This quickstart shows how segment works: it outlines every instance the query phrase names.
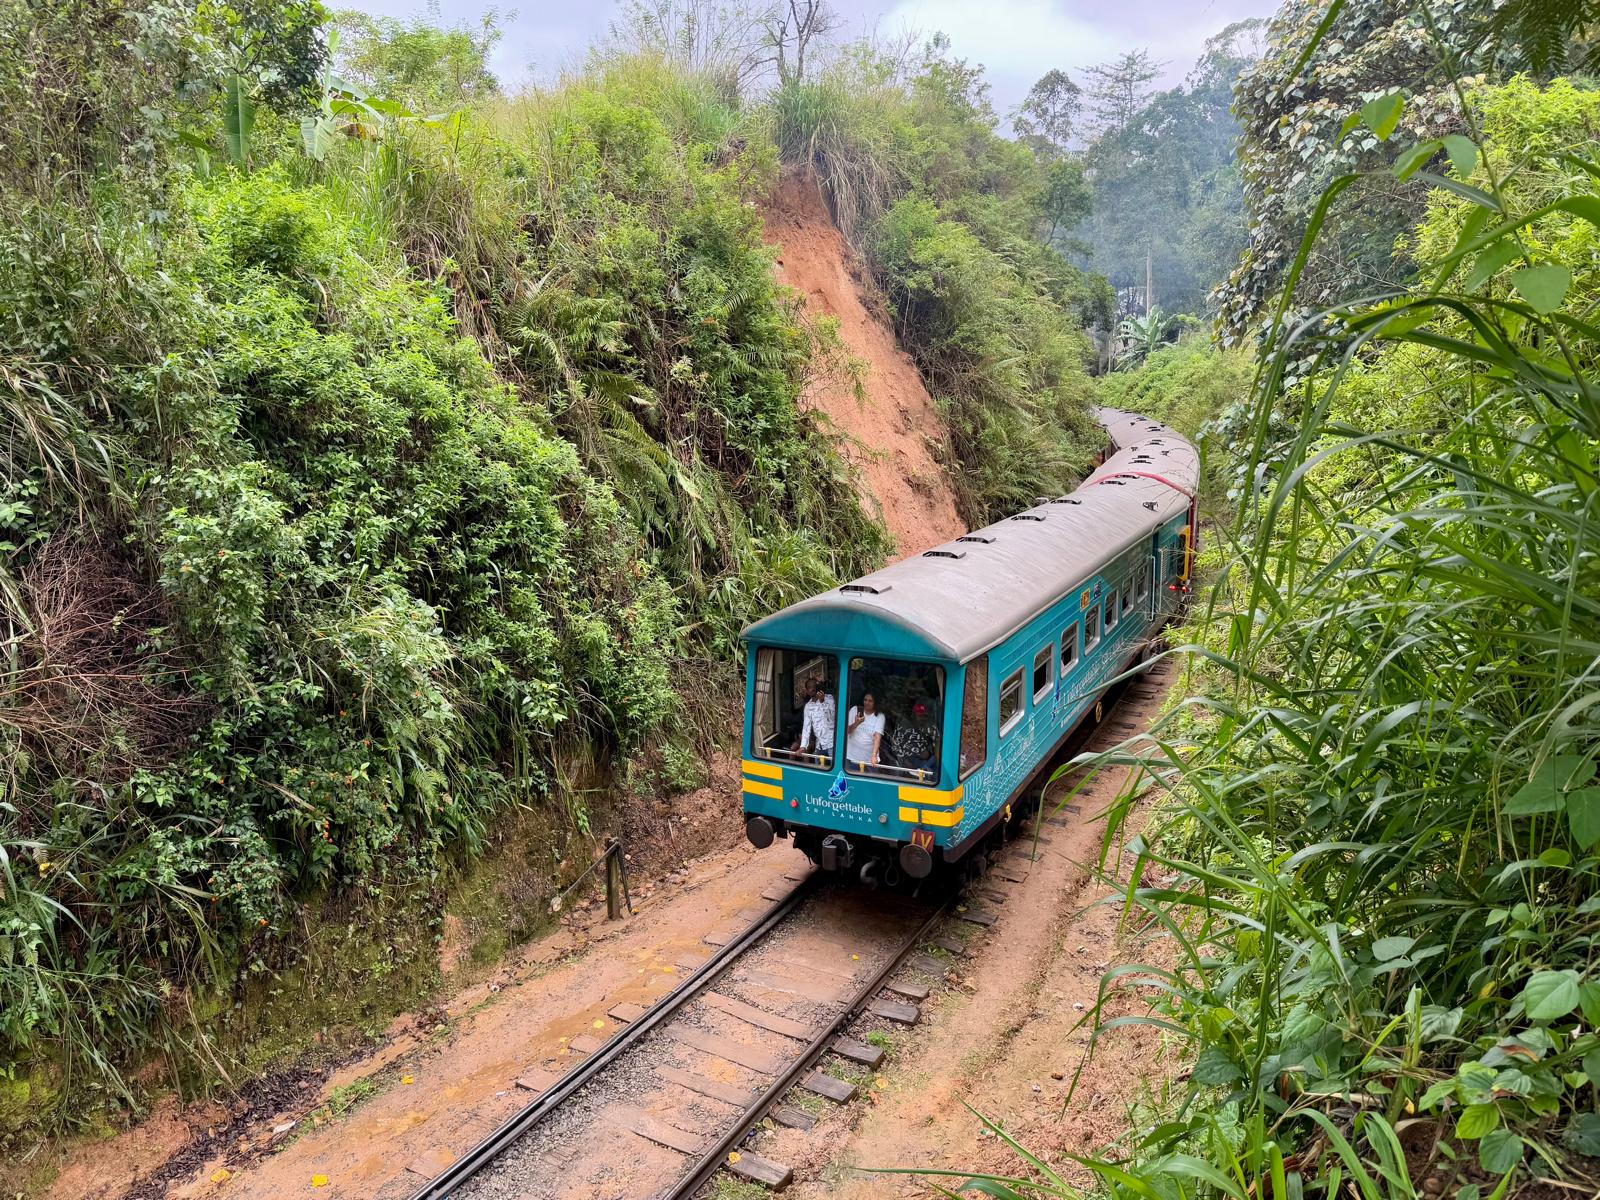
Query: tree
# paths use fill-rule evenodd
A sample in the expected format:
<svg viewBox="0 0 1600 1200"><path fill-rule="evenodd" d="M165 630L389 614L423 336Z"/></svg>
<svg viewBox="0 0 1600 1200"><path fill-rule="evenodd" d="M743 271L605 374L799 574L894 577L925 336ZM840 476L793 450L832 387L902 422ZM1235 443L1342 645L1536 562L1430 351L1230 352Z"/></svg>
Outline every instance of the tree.
<svg viewBox="0 0 1600 1200"><path fill-rule="evenodd" d="M1082 89L1063 70L1053 69L1039 79L1013 114L1012 123L1017 135L1043 157L1064 153L1076 130L1083 103Z"/></svg>
<svg viewBox="0 0 1600 1200"><path fill-rule="evenodd" d="M782 0L762 20L780 87L805 80L808 54L814 42L826 37L838 28L839 17L824 0Z"/></svg>
<svg viewBox="0 0 1600 1200"><path fill-rule="evenodd" d="M1246 21L1231 25L1206 42L1206 49L1182 87L1157 93L1119 127L1105 130L1085 150L1083 159L1092 194L1092 214L1079 236L1093 248L1089 264L1106 274L1119 289L1144 288L1149 273L1165 306L1176 311L1200 313L1209 291L1231 271L1247 241L1239 176L1232 160L1239 127L1230 110L1233 83L1251 62L1262 21Z"/></svg>
<svg viewBox="0 0 1600 1200"><path fill-rule="evenodd" d="M1518 45L1535 71L1542 75L1556 74L1580 67L1591 74L1600 70L1600 4L1600 0L1504 0L1488 21L1485 36L1494 41Z"/></svg>
<svg viewBox="0 0 1600 1200"><path fill-rule="evenodd" d="M488 66L489 56L503 35L499 10L486 8L476 24L444 25L438 0L432 0L425 17L406 22L350 10L337 13L334 20L342 36L337 57L340 73L371 91L403 101L422 112L470 107L499 93L498 81Z"/></svg>
<svg viewBox="0 0 1600 1200"><path fill-rule="evenodd" d="M1343 192L1329 213L1297 287L1296 303L1319 309L1359 295L1403 286L1414 272L1402 235L1419 221L1429 188L1421 181L1399 182L1388 169L1396 151L1363 125L1347 129L1344 123L1370 100L1392 95L1404 100L1403 118L1391 141L1405 145L1466 130L1453 77L1505 77L1531 65L1520 46L1494 34L1497 0L1345 0L1335 14L1330 0L1288 0L1269 24L1266 55L1240 77L1234 99L1243 130L1238 154L1252 238L1236 269L1216 293L1224 339L1242 341L1278 294L1318 201L1334 177L1361 172L1366 178ZM1331 23L1315 46L1312 40L1331 14Z"/></svg>
<svg viewBox="0 0 1600 1200"><path fill-rule="evenodd" d="M1148 358L1150 354L1166 341L1176 322L1174 318L1156 305L1143 317L1128 316L1118 325L1117 338L1123 344L1116 357L1118 367L1134 367Z"/></svg>
<svg viewBox="0 0 1600 1200"><path fill-rule="evenodd" d="M1125 53L1116 60L1090 68L1086 73L1088 80L1088 104L1094 127L1102 135L1126 129L1154 93L1150 85L1160 76L1165 63L1153 60L1147 50L1140 49Z"/></svg>
<svg viewBox="0 0 1600 1200"><path fill-rule="evenodd" d="M1058 236L1066 233L1077 227L1090 214L1092 207L1092 194L1082 162L1078 157L1061 157L1049 162L1045 168L1044 187L1040 203L1042 215L1048 226L1044 236L1044 244L1054 246Z"/></svg>
<svg viewBox="0 0 1600 1200"><path fill-rule="evenodd" d="M769 6L756 7L738 0L627 0L618 19L611 24L608 37L614 49L624 54L643 53L657 56L689 72L714 78L729 99L737 98L752 80L768 67L765 24L772 10Z"/></svg>

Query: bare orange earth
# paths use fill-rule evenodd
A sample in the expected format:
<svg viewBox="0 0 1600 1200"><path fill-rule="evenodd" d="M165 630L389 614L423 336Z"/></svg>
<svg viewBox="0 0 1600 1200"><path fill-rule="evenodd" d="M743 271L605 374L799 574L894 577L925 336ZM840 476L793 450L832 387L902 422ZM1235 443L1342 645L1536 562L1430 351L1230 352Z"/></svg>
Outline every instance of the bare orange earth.
<svg viewBox="0 0 1600 1200"><path fill-rule="evenodd" d="M868 307L871 296L862 266L832 220L815 176L808 171L786 173L765 211L767 240L779 247L778 277L801 295L809 316L836 318L843 348L866 368L858 397L855 379L839 365L818 375L807 389L803 403L827 416L832 425L850 439L845 455L859 467L868 503L877 505L902 557L915 554L967 532L947 477L936 455L947 443L943 422L913 362L898 344L891 327Z"/></svg>

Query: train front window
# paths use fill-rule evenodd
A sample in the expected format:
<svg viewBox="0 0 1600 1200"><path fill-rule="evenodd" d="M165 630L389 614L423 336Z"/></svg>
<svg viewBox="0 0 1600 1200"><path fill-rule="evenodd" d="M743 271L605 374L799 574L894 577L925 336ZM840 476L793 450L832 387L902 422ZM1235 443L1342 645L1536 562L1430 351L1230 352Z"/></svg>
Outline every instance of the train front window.
<svg viewBox="0 0 1600 1200"><path fill-rule="evenodd" d="M851 773L875 775L932 786L941 771L945 673L936 665L894 659L857 657L851 659L847 690L848 702L844 711L845 769Z"/></svg>
<svg viewBox="0 0 1600 1200"><path fill-rule="evenodd" d="M765 647L758 649L751 719L753 748L755 756L825 769L831 769L836 751L838 718L838 662L833 656L812 651Z"/></svg>

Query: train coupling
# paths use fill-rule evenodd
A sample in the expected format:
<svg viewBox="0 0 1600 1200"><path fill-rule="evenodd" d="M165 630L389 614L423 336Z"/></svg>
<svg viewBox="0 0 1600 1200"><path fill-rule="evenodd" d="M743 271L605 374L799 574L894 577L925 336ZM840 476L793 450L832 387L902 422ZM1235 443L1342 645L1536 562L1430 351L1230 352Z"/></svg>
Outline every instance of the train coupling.
<svg viewBox="0 0 1600 1200"><path fill-rule="evenodd" d="M826 836L822 841L820 848L820 864L823 869L829 871L847 870L852 866L854 856L853 847L847 838L837 833Z"/></svg>

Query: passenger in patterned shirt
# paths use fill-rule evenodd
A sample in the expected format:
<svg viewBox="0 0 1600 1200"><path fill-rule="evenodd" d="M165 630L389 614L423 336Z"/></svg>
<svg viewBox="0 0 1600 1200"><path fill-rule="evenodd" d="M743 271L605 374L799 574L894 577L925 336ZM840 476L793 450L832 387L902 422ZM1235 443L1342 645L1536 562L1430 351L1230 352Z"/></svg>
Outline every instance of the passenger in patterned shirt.
<svg viewBox="0 0 1600 1200"><path fill-rule="evenodd" d="M937 774L938 744L938 732L932 723L930 706L924 701L919 700L912 705L910 720L899 723L889 737L889 747L896 764L904 768Z"/></svg>

